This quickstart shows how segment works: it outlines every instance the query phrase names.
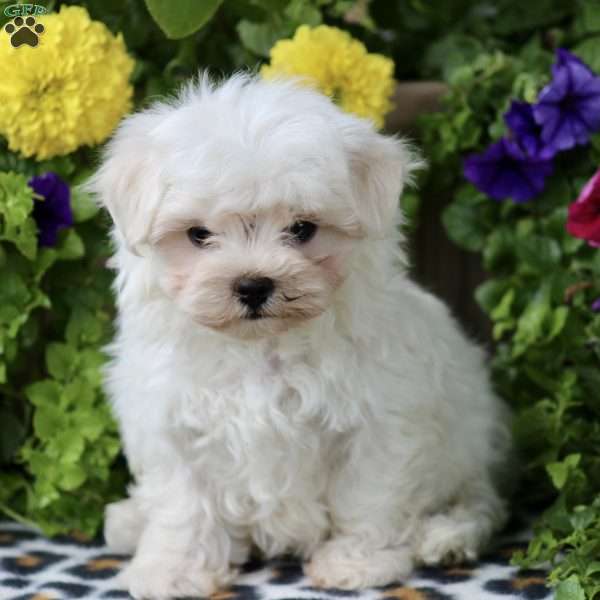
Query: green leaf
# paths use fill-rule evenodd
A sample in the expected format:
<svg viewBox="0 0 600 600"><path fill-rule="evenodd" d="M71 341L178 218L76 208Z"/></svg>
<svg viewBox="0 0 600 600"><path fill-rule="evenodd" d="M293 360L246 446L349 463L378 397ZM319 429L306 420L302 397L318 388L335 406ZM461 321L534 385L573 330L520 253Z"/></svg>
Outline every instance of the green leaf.
<svg viewBox="0 0 600 600"><path fill-rule="evenodd" d="M497 306L505 293L507 289L508 283L506 280L496 279L491 279L478 286L475 292L475 298L480 307L488 314Z"/></svg>
<svg viewBox="0 0 600 600"><path fill-rule="evenodd" d="M252 52L257 55L265 58L269 56L270 48L280 39L290 36L294 29L286 22L277 23L270 21L262 23L256 23L246 20L241 20L237 26L237 30L243 45Z"/></svg>
<svg viewBox="0 0 600 600"><path fill-rule="evenodd" d="M35 276L36 282L39 282L44 275L48 270L55 262L57 258L57 253L55 249L51 248L43 248L40 252L36 261L35 266Z"/></svg>
<svg viewBox="0 0 600 600"><path fill-rule="evenodd" d="M478 213L479 198L476 195L472 198L466 197L460 201L456 200L445 209L442 215L442 220L450 238L460 246L471 251L477 251L482 249L485 238L485 234L482 230L481 222Z"/></svg>
<svg viewBox="0 0 600 600"><path fill-rule="evenodd" d="M550 290L548 286L544 284L536 293L534 297L528 304L518 320L517 329L514 339L513 356L515 358L519 356L531 345L539 341L543 336L545 323L552 314L552 309L550 305Z"/></svg>
<svg viewBox="0 0 600 600"><path fill-rule="evenodd" d="M69 408L75 408L78 412L83 411L92 407L96 398L93 387L82 378L78 377L77 378L65 385L61 399L64 410L69 410Z"/></svg>
<svg viewBox="0 0 600 600"><path fill-rule="evenodd" d="M498 226L485 240L485 245L483 249L483 259L484 267L488 270L499 270L501 269L512 270L515 262L515 246L516 242L514 232L508 228L503 226Z"/></svg>
<svg viewBox="0 0 600 600"><path fill-rule="evenodd" d="M498 3L499 6L498 13L493 20L493 26L496 32L503 35L512 34L530 29L540 29L553 23L558 23L564 17L568 10L567 4L563 5L552 0L536 0L536 2L527 3L513 2L508 2Z"/></svg>
<svg viewBox="0 0 600 600"><path fill-rule="evenodd" d="M34 220L30 218L25 221L18 231L18 234L11 234L13 241L20 252L26 257L31 260L35 260L38 247L37 235L38 231L37 226Z"/></svg>
<svg viewBox="0 0 600 600"><path fill-rule="evenodd" d="M595 32L600 32L600 0L584 0L579 15L579 21L578 23L581 30L586 33Z"/></svg>
<svg viewBox="0 0 600 600"><path fill-rule="evenodd" d="M573 48L573 52L592 68L596 73L600 72L600 36L585 40Z"/></svg>
<svg viewBox="0 0 600 600"><path fill-rule="evenodd" d="M33 422L35 432L37 436L43 440L48 440L53 438L59 434L63 429L63 425L64 415L57 404L46 403L38 406L34 413Z"/></svg>
<svg viewBox="0 0 600 600"><path fill-rule="evenodd" d="M73 463L77 462L81 457L84 451L85 446L84 437L80 430L67 430L62 432L60 436L56 437L53 441L57 449L60 462L64 464Z"/></svg>
<svg viewBox="0 0 600 600"><path fill-rule="evenodd" d="M61 393L61 387L58 382L50 380L43 380L29 385L26 389L26 396L34 406L42 406L46 404L59 404Z"/></svg>
<svg viewBox="0 0 600 600"><path fill-rule="evenodd" d="M78 306L74 310L68 322L66 330L66 338L69 343L73 345L96 343L100 341L103 333L102 323L97 316L90 311L82 307Z"/></svg>
<svg viewBox="0 0 600 600"><path fill-rule="evenodd" d="M314 27L320 25L322 21L321 14L318 8L315 7L310 0L291 0L284 12L286 18L295 25L305 24Z"/></svg>
<svg viewBox="0 0 600 600"><path fill-rule="evenodd" d="M568 307L564 306L560 306L553 311L552 317L550 325L550 329L549 333L547 337L547 341L550 341L559 335L563 330L566 324L569 315L569 311Z"/></svg>
<svg viewBox="0 0 600 600"><path fill-rule="evenodd" d="M77 367L78 361L78 352L74 347L61 343L52 343L47 346L46 351L46 365L51 376L59 381L66 382L71 378Z"/></svg>
<svg viewBox="0 0 600 600"><path fill-rule="evenodd" d="M33 191L27 184L27 179L24 175L8 172L10 173L0 173L0 240L5 240L13 243L23 255L31 260L35 258L37 251L37 226L30 216L33 209Z"/></svg>
<svg viewBox="0 0 600 600"><path fill-rule="evenodd" d="M56 249L57 255L58 258L64 260L72 260L80 258L84 255L85 251L82 239L79 236L74 229L68 229L61 240L59 245Z"/></svg>
<svg viewBox="0 0 600 600"><path fill-rule="evenodd" d="M106 360L105 355L97 349L91 347L79 352L78 356L80 365L80 371L81 377L85 379L90 385L97 387L101 385L102 377L101 369Z"/></svg>
<svg viewBox="0 0 600 600"><path fill-rule="evenodd" d="M586 600L586 595L584 590L581 585L577 576L572 576L567 579L560 582L556 588L555 600Z"/></svg>
<svg viewBox="0 0 600 600"><path fill-rule="evenodd" d="M70 154L66 156L58 156L36 163L36 174L42 174L51 171L59 175L63 179L69 179L70 176L76 168L75 162Z"/></svg>
<svg viewBox="0 0 600 600"><path fill-rule="evenodd" d="M559 490L563 489L568 478L570 472L578 466L581 458L581 454L574 454L567 456L562 462L553 462L546 465L546 470L550 476L554 486Z"/></svg>
<svg viewBox="0 0 600 600"><path fill-rule="evenodd" d="M510 288L505 292L501 298L499 303L495 306L490 315L494 321L505 319L511 316L511 309L515 296L515 288Z"/></svg>
<svg viewBox="0 0 600 600"><path fill-rule="evenodd" d="M25 436L25 428L22 422L11 412L7 409L0 409L0 463L6 463L15 455Z"/></svg>
<svg viewBox="0 0 600 600"><path fill-rule="evenodd" d="M94 442L98 440L105 431L107 424L100 419L97 410L91 409L81 410L74 414L74 422L77 428L85 439Z"/></svg>
<svg viewBox="0 0 600 600"><path fill-rule="evenodd" d="M63 490L70 491L75 490L84 483L87 477L85 469L80 464L65 464L64 461L61 465L61 476L59 481L59 485Z"/></svg>
<svg viewBox="0 0 600 600"><path fill-rule="evenodd" d="M0 279L2 283L0 286L0 322L8 322L15 317L15 310L17 314L30 299L30 292L26 282L26 278L20 273L13 270L12 265L8 265L5 269L0 270ZM9 311L8 316L5 311Z"/></svg>
<svg viewBox="0 0 600 600"><path fill-rule="evenodd" d="M560 462L550 463L546 465L546 469L551 478L554 485L559 490L563 488L568 476L568 469L565 464Z"/></svg>
<svg viewBox="0 0 600 600"><path fill-rule="evenodd" d="M9 227L17 227L25 223L32 211L33 207L33 191L27 184L27 177L14 173L0 173L0 213Z"/></svg>
<svg viewBox="0 0 600 600"><path fill-rule="evenodd" d="M499 322L494 325L492 332L493 339L497 341L503 337L505 333L509 332L514 329L515 325L514 319L510 319L503 321Z"/></svg>
<svg viewBox="0 0 600 600"><path fill-rule="evenodd" d="M595 510L590 507L579 506L575 508L574 512L571 517L571 523L574 530L584 530L592 524L596 518ZM587 568L585 572L589 573L591 569ZM600 562L596 564L600 566Z"/></svg>
<svg viewBox="0 0 600 600"><path fill-rule="evenodd" d="M592 561L587 567L585 573L587 577L597 573L600 573L600 562L598 561Z"/></svg>
<svg viewBox="0 0 600 600"><path fill-rule="evenodd" d="M205 25L212 17L224 0L145 0L149 12L169 39L179 39L192 34Z"/></svg>
<svg viewBox="0 0 600 600"><path fill-rule="evenodd" d="M425 58L425 64L429 69L441 71L444 79L447 80L451 78L454 71L462 66L468 64L483 52L483 47L480 41L471 36L453 33L445 36L438 40L434 40L433 43L428 46Z"/></svg>
<svg viewBox="0 0 600 600"><path fill-rule="evenodd" d="M525 265L535 272L542 272L556 268L560 261L561 257L561 252L559 244L553 239L537 235L529 235L526 237L518 239L517 244L517 254L522 264Z"/></svg>
<svg viewBox="0 0 600 600"><path fill-rule="evenodd" d="M90 220L92 218L99 212L99 206L94 201L91 195L77 187L72 189L71 194L71 206L75 223L79 223Z"/></svg>

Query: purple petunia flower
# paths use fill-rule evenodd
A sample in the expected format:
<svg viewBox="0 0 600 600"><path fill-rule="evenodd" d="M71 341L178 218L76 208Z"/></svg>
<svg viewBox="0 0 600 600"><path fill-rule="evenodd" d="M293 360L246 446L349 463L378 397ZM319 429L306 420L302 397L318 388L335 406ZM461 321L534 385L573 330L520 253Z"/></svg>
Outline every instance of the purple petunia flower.
<svg viewBox="0 0 600 600"><path fill-rule="evenodd" d="M546 178L553 173L553 163L551 159L535 156L528 156L524 151L515 141L504 138L488 147L483 153L472 155L466 158L464 164L464 175L470 181L480 190L495 199L500 200L511 198L517 202L525 202L540 193L544 188Z"/></svg>
<svg viewBox="0 0 600 600"><path fill-rule="evenodd" d="M541 136L542 128L535 120L532 105L526 102L516 101L512 101L510 108L504 115L504 120L511 131L515 140L529 156L539 156L543 158L552 158L556 152L552 146L546 146L543 142Z"/></svg>
<svg viewBox="0 0 600 600"><path fill-rule="evenodd" d="M600 130L600 77L594 74L591 69L576 56L564 49L558 49L556 63L552 66L553 80L539 93L538 102L532 107L535 120L542 128L541 136L543 143L557 151L568 150L576 145L588 143L591 133Z"/></svg>
<svg viewBox="0 0 600 600"><path fill-rule="evenodd" d="M592 311L596 312L600 312L600 297L599 297L592 303L591 307Z"/></svg>
<svg viewBox="0 0 600 600"><path fill-rule="evenodd" d="M36 193L43 197L43 200L36 200L34 204L33 216L38 228L38 242L40 246L52 247L56 245L58 230L73 225L73 217L70 204L70 190L67 184L56 174L51 172L30 178L28 184Z"/></svg>

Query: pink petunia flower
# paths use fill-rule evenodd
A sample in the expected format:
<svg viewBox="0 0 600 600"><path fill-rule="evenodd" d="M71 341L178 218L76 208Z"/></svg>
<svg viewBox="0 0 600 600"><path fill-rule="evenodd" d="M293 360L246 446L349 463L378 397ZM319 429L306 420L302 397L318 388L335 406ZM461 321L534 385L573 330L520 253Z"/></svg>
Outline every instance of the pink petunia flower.
<svg viewBox="0 0 600 600"><path fill-rule="evenodd" d="M569 206L569 212L566 227L569 233L575 237L586 240L591 246L600 247L600 168L589 182L585 185L576 201Z"/></svg>

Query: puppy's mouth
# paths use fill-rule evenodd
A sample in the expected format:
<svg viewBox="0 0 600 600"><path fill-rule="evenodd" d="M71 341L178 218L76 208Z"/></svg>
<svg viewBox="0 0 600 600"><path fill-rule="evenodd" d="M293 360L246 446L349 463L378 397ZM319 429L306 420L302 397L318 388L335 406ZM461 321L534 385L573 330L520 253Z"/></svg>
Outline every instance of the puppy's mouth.
<svg viewBox="0 0 600 600"><path fill-rule="evenodd" d="M302 294L295 296L289 296L284 293L283 296L286 302L293 302L302 298L303 297Z"/></svg>
<svg viewBox="0 0 600 600"><path fill-rule="evenodd" d="M249 312L244 316L245 321L246 320L250 320L255 321L259 320L264 319L267 317L262 311L258 310L253 310Z"/></svg>

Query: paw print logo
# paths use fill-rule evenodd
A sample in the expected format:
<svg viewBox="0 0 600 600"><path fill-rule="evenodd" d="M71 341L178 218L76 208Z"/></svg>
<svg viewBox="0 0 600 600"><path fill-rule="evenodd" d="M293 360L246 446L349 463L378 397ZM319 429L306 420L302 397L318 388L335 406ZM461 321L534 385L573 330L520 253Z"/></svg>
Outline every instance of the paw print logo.
<svg viewBox="0 0 600 600"><path fill-rule="evenodd" d="M42 24L36 23L36 19L32 16L28 16L25 20L21 16L17 16L4 27L5 32L10 35L10 41L12 46L16 48L24 44L35 47L39 44L39 36L44 33L45 28Z"/></svg>

